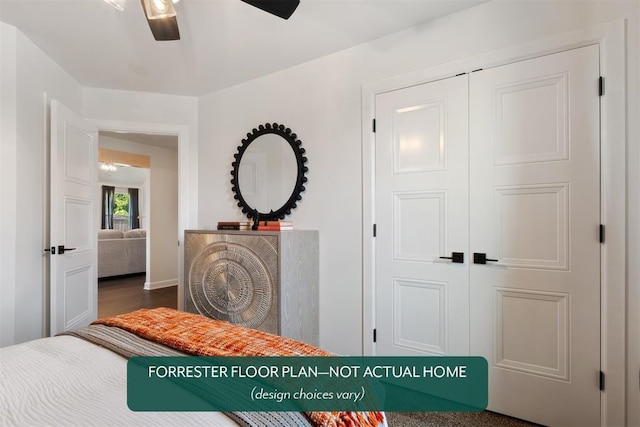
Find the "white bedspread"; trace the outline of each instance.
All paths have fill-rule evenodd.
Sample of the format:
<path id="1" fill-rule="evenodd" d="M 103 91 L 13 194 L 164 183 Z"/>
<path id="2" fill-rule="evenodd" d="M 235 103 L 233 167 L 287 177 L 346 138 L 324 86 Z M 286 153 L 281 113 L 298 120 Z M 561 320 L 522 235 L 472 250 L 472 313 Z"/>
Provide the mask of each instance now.
<path id="1" fill-rule="evenodd" d="M 222 413 L 208 412 L 134 412 L 128 409 L 126 402 L 126 360 L 112 352 L 80 339 L 69 336 L 50 337 L 0 349 L 0 425 L 33 426 L 39 425 L 56 426 L 108 426 L 112 425 L 129 426 L 200 426 L 204 425 L 215 427 L 238 426 L 235 422 Z"/>

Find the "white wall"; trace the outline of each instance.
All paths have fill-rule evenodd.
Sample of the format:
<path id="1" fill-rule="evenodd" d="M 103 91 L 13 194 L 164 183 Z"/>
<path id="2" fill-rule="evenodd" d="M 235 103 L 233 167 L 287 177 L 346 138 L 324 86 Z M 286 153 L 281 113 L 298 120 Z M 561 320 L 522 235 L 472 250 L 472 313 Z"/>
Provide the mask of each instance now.
<path id="1" fill-rule="evenodd" d="M 267 121 L 282 122 L 298 134 L 309 156 L 309 181 L 301 203 L 291 218 L 297 228 L 319 229 L 320 236 L 320 343 L 323 348 L 343 354 L 360 354 L 362 342 L 362 220 L 361 88 L 363 84 L 472 56 L 617 19 L 628 19 L 628 28 L 638 29 L 638 1 L 574 1 L 545 2 L 497 1 L 478 6 L 418 27 L 200 98 L 199 203 L 200 226 L 213 228 L 218 220 L 240 218 L 240 211 L 234 204 L 229 182 L 230 166 L 241 138 L 254 127 Z M 637 89 L 638 59 L 629 57 L 627 73 Z M 628 34 L 628 52 L 637 52 L 639 36 L 636 30 Z M 629 117 L 638 118 L 637 92 L 630 94 Z M 628 140 L 637 145 L 639 131 L 635 127 Z M 637 199 L 639 190 L 635 182 L 629 197 Z"/>
<path id="2" fill-rule="evenodd" d="M 0 278 L 0 292 L 2 296 L 1 329 L 0 346 L 17 343 L 41 337 L 48 328 L 48 284 L 44 275 L 46 258 L 42 250 L 48 243 L 48 219 L 45 214 L 46 193 L 45 179 L 48 175 L 48 155 L 45 142 L 46 109 L 44 94 L 48 94 L 49 99 L 56 99 L 72 109 L 80 112 L 82 104 L 82 87 L 20 32 L 11 26 L 0 23 L 2 42 L 2 73 L 0 77 L 2 90 L 2 163 L 8 165 L 2 172 L 2 198 L 8 197 L 3 203 L 2 218 L 0 222 L 3 251 Z M 12 303 L 14 308 L 4 309 Z"/>
<path id="3" fill-rule="evenodd" d="M 14 226 L 16 222 L 16 174 L 17 174 L 15 161 L 17 157 L 16 120 L 16 42 L 17 32 L 15 28 L 0 22 L 0 160 L 0 216 L 0 241 L 6 242 L 0 246 L 0 293 L 3 297 L 0 301 L 0 348 L 14 343 L 15 331 L 15 285 L 16 261 L 14 248 L 16 241 L 16 230 Z"/>
<path id="4" fill-rule="evenodd" d="M 127 140 L 125 135 L 121 138 L 103 135 L 99 136 L 99 147 L 145 155 L 151 157 L 151 167 L 149 171 L 149 191 L 143 196 L 148 199 L 149 212 L 145 214 L 149 222 L 147 233 L 147 247 L 149 263 L 146 276 L 146 285 L 152 288 L 159 286 L 177 284 L 178 276 L 178 268 L 179 250 L 177 237 L 179 233 L 178 226 L 178 166 L 177 137 L 175 149 L 170 149 L 138 143 Z"/>
<path id="5" fill-rule="evenodd" d="M 636 11 L 636 20 L 630 22 L 629 28 L 630 38 L 635 41 L 630 44 L 629 49 L 628 94 L 628 160 L 627 167 L 629 178 L 628 182 L 629 206 L 628 214 L 629 222 L 627 263 L 628 261 L 627 329 L 628 333 L 627 388 L 627 426 L 640 426 L 640 360 L 640 76 L 640 6 Z"/>

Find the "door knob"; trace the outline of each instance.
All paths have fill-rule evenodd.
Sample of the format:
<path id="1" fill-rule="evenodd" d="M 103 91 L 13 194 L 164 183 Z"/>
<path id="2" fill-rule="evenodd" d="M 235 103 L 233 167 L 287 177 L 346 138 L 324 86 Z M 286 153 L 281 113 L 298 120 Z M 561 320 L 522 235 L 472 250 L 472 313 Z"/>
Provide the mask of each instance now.
<path id="1" fill-rule="evenodd" d="M 491 259 L 487 258 L 485 253 L 474 253 L 473 256 L 474 264 L 485 264 L 488 262 L 498 262 L 498 260 L 496 259 Z"/>
<path id="2" fill-rule="evenodd" d="M 56 253 L 56 249 L 55 246 L 50 247 L 52 248 L 48 248 L 44 249 L 45 252 L 49 252 L 53 255 L 57 254 Z"/>
<path id="3" fill-rule="evenodd" d="M 67 251 L 71 251 L 77 249 L 75 248 L 65 248 L 65 246 L 63 245 L 59 245 L 58 248 L 58 254 L 62 255 L 63 254 Z"/>
<path id="4" fill-rule="evenodd" d="M 464 253 L 460 252 L 452 252 L 452 256 L 448 257 L 438 257 L 441 259 L 448 259 L 452 261 L 452 263 L 464 263 Z"/>

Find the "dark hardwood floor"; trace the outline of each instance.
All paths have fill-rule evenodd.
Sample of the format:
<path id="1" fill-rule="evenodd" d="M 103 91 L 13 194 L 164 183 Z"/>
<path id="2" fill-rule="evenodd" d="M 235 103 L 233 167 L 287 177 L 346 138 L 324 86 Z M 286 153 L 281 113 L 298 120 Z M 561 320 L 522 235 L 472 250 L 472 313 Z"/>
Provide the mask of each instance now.
<path id="1" fill-rule="evenodd" d="M 142 308 L 149 308 L 162 307 L 177 308 L 177 286 L 153 290 L 144 290 L 145 274 L 140 274 L 100 279 L 98 283 L 98 318 L 106 317 L 133 311 Z"/>

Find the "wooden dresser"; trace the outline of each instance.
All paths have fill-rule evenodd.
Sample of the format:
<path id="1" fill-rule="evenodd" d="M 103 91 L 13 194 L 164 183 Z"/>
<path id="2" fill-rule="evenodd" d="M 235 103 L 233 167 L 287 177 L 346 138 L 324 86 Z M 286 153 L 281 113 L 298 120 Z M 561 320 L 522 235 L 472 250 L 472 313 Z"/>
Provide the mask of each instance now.
<path id="1" fill-rule="evenodd" d="M 185 310 L 302 341 L 314 345 L 318 345 L 318 231 L 298 230 L 276 232 L 264 231 L 233 231 L 187 230 L 185 234 L 185 266 L 184 270 Z"/>

